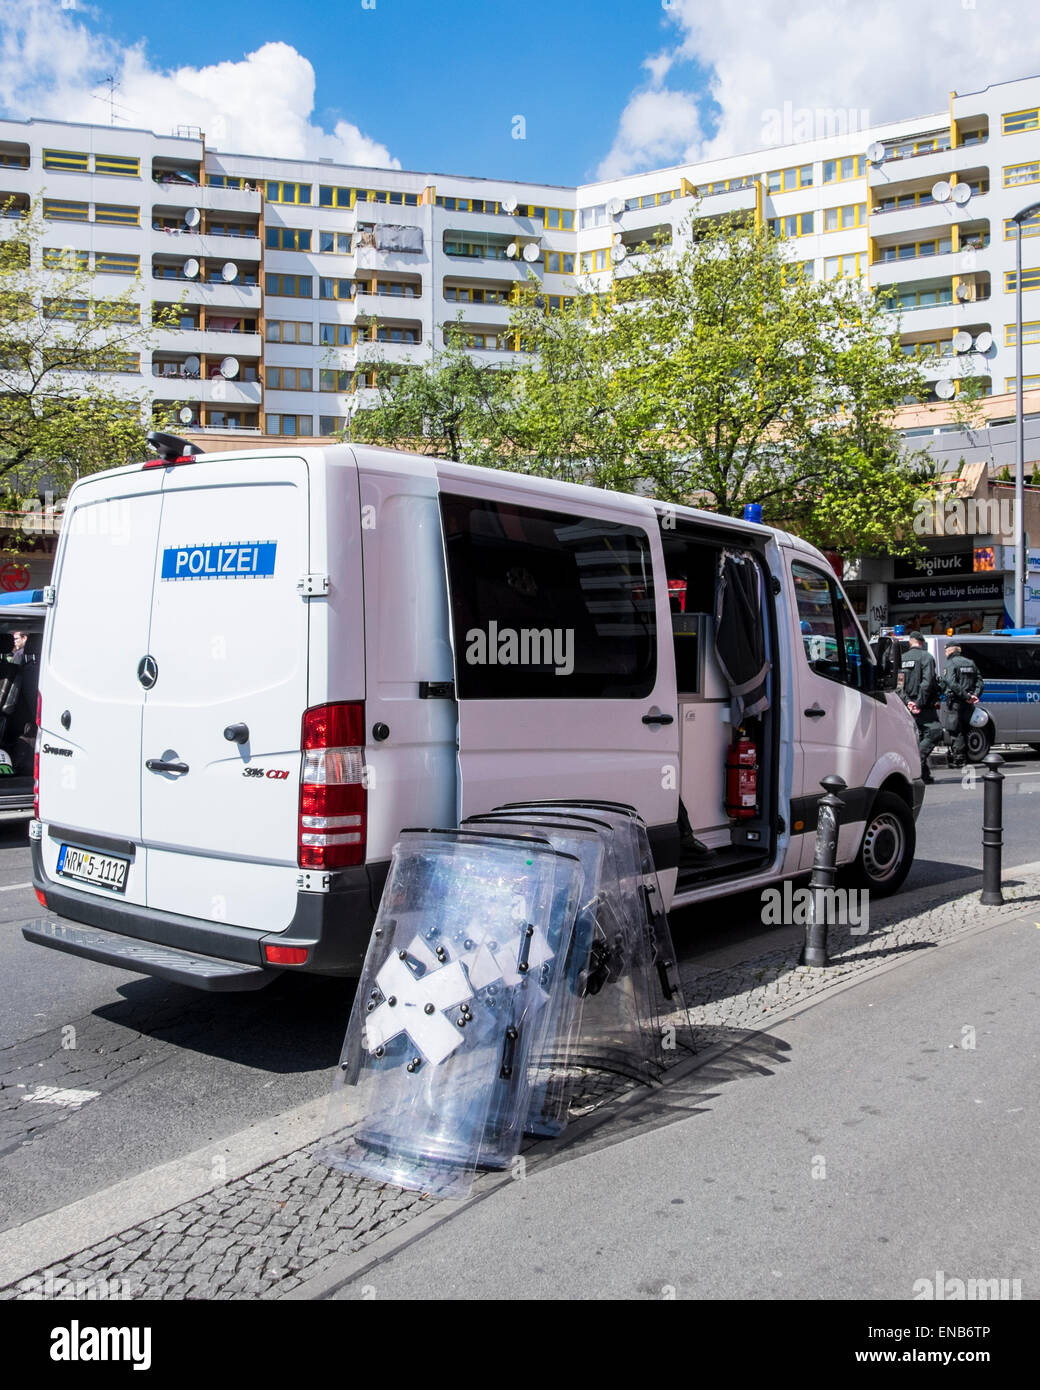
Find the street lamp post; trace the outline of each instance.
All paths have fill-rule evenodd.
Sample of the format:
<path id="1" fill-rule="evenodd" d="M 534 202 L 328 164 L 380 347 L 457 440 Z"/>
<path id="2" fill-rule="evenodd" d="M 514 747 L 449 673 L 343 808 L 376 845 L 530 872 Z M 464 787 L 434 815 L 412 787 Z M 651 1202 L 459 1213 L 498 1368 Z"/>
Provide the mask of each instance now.
<path id="1" fill-rule="evenodd" d="M 1040 202 L 1029 205 L 1012 216 L 1016 229 L 1016 467 L 1015 490 L 1015 554 L 1014 626 L 1019 629 L 1025 625 L 1025 591 L 1027 568 L 1024 497 L 1024 467 L 1023 340 L 1022 276 L 1022 231 L 1023 223 L 1040 212 Z"/>

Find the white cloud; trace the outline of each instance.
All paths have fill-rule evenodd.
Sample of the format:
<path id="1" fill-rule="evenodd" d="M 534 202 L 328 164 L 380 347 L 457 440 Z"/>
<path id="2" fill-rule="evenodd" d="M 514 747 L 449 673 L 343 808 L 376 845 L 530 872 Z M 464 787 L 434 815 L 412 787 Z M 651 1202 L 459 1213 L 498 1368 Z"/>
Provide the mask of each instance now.
<path id="1" fill-rule="evenodd" d="M 311 159 L 327 156 L 345 164 L 400 168 L 387 148 L 347 121 L 338 121 L 330 133 L 313 122 L 315 75 L 311 62 L 290 45 L 270 41 L 242 58 L 200 67 L 184 66 L 164 72 L 153 67 L 143 41 L 125 49 L 87 26 L 88 11 L 62 7 L 58 0 L 22 0 L 0 8 L 0 102 L 6 115 L 17 118 L 35 116 L 96 123 L 108 121 L 102 81 L 109 73 L 117 77 L 116 112 L 127 125 L 169 133 L 177 125 L 201 126 L 211 147 L 229 151 Z"/>
<path id="2" fill-rule="evenodd" d="M 975 0 L 971 9 L 954 0 L 870 0 L 741 0 L 740 4 L 694 0 L 667 0 L 663 16 L 677 31 L 673 46 L 645 60 L 650 84 L 636 91 L 623 111 L 614 145 L 600 168 L 600 176 L 668 163 L 721 156 L 763 146 L 776 138 L 776 115 L 788 102 L 794 111 L 847 112 L 862 124 L 864 110 L 872 124 L 946 110 L 950 90 L 966 92 L 1040 71 L 1040 30 L 1035 21 L 1035 0 Z M 717 132 L 710 136 L 690 134 L 674 122 L 672 102 L 646 103 L 647 96 L 670 97 L 696 107 L 696 94 L 664 87 L 665 76 L 686 59 L 709 72 L 708 93 L 721 110 Z"/>

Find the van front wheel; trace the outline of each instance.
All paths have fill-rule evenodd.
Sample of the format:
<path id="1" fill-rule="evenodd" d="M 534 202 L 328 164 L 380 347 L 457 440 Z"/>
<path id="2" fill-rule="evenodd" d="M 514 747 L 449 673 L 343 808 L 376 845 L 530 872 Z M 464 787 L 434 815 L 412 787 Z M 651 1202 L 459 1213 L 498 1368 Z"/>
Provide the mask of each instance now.
<path id="1" fill-rule="evenodd" d="M 911 809 L 903 799 L 892 793 L 883 791 L 878 794 L 869 813 L 857 857 L 850 869 L 849 876 L 856 885 L 867 889 L 876 896 L 886 896 L 894 892 L 902 885 L 911 867 L 916 847 L 916 827 Z"/>

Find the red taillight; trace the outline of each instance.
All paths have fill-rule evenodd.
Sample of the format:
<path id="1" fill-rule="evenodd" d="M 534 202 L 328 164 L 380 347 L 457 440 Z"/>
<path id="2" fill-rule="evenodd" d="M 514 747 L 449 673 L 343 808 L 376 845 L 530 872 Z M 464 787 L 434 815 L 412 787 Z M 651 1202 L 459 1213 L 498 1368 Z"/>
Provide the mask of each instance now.
<path id="1" fill-rule="evenodd" d="M 40 751 L 42 732 L 42 699 L 38 690 L 37 697 L 36 718 L 37 730 L 34 749 L 33 778 L 34 816 L 37 821 L 40 817 L 39 802 Z"/>
<path id="2" fill-rule="evenodd" d="M 292 965 L 306 964 L 309 949 L 302 947 L 290 947 L 274 945 L 265 945 L 264 950 L 265 959 L 269 964 Z"/>
<path id="3" fill-rule="evenodd" d="M 302 765 L 298 835 L 298 861 L 300 868 L 327 869 L 364 864 L 367 832 L 367 796 L 364 759 L 364 702 L 345 702 L 314 707 L 304 713 L 301 739 Z"/>
<path id="4" fill-rule="evenodd" d="M 150 459 L 144 462 L 142 468 L 146 470 L 155 468 L 166 467 L 196 462 L 196 456 L 192 455 L 184 455 L 173 458 L 160 458 Z"/>
<path id="5" fill-rule="evenodd" d="M 36 888 L 34 891 L 40 905 L 46 908 L 48 906 L 45 895 L 42 890 Z"/>

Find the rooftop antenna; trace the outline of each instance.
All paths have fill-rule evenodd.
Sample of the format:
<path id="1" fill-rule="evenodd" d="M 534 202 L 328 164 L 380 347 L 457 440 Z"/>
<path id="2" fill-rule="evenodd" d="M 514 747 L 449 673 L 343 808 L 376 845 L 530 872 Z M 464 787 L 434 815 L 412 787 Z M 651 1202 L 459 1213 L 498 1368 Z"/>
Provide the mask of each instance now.
<path id="1" fill-rule="evenodd" d="M 117 120 L 124 120 L 125 118 L 116 114 L 116 105 L 122 103 L 116 103 L 114 93 L 119 87 L 114 74 L 109 74 L 102 81 L 100 85 L 108 87 L 108 96 L 92 94 L 94 99 L 108 102 L 110 113 L 110 125 L 114 126 Z"/>

